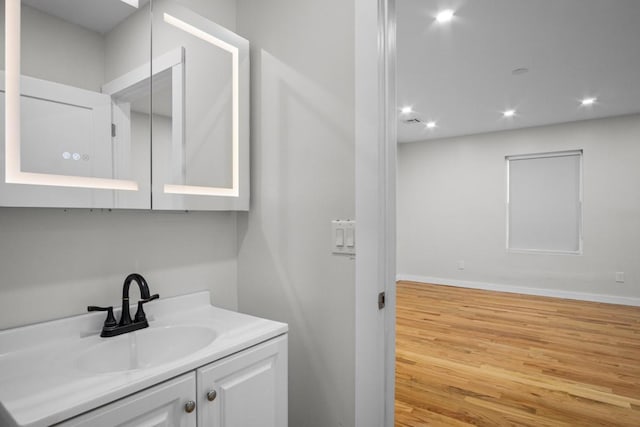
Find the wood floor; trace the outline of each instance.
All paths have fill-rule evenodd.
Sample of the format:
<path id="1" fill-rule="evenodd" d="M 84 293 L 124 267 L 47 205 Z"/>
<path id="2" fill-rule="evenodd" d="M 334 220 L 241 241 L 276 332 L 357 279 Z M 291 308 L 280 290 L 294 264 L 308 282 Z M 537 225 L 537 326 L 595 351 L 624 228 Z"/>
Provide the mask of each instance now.
<path id="1" fill-rule="evenodd" d="M 634 307 L 575 301 L 405 282 L 397 284 L 396 399 L 396 426 L 612 426 L 640 426 L 640 307 Z"/>

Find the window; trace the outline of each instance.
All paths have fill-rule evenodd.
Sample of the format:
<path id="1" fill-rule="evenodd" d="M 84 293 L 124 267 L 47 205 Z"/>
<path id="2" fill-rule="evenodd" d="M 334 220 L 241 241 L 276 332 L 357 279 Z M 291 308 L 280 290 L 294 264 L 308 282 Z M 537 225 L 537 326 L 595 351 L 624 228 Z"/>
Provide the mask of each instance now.
<path id="1" fill-rule="evenodd" d="M 571 151 L 513 156 L 506 156 L 507 178 L 507 248 L 511 251 L 582 254 L 582 150 Z"/>

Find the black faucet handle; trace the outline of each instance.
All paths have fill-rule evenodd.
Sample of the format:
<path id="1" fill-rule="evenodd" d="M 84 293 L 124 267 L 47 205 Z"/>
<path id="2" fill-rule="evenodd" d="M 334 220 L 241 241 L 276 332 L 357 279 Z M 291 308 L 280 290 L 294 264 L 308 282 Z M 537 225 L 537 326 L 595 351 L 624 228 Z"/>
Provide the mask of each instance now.
<path id="1" fill-rule="evenodd" d="M 135 323 L 144 322 L 146 321 L 146 317 L 145 313 L 143 309 L 143 304 L 147 303 L 154 300 L 159 299 L 159 294 L 155 294 L 146 299 L 142 299 L 138 301 L 138 305 L 134 320 Z"/>
<path id="2" fill-rule="evenodd" d="M 159 294 L 153 294 L 155 295 L 151 295 L 149 298 L 140 300 L 140 302 L 145 303 L 149 302 L 153 300 L 159 299 Z"/>
<path id="3" fill-rule="evenodd" d="M 104 327 L 107 328 L 115 327 L 117 324 L 116 320 L 113 313 L 113 308 L 112 306 L 106 307 L 92 306 L 88 306 L 87 309 L 89 312 L 98 311 L 107 311 L 107 317 L 104 323 Z"/>

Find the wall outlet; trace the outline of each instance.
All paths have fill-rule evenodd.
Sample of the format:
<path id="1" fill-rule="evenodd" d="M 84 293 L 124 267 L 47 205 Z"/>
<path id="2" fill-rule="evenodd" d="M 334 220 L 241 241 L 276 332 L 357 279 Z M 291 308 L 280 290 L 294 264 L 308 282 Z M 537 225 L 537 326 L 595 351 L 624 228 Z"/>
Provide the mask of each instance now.
<path id="1" fill-rule="evenodd" d="M 615 275 L 615 281 L 618 283 L 625 283 L 624 272 L 616 272 Z"/>
<path id="2" fill-rule="evenodd" d="M 464 270 L 465 268 L 465 262 L 463 260 L 459 260 L 457 263 L 457 266 L 458 270 Z"/>

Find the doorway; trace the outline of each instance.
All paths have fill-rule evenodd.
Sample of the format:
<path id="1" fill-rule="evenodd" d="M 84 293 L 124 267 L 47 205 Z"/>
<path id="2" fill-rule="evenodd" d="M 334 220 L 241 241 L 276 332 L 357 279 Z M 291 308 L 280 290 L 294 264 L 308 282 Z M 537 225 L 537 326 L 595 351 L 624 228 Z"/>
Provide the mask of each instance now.
<path id="1" fill-rule="evenodd" d="M 535 313 L 540 319 L 560 301 L 568 304 L 559 310 L 577 313 L 563 322 L 577 325 L 588 319 L 597 324 L 596 303 L 617 304 L 614 312 L 636 311 L 640 304 L 637 237 L 640 230 L 640 206 L 635 191 L 640 175 L 633 161 L 640 152 L 635 142 L 640 138 L 640 31 L 635 24 L 640 17 L 640 5 L 631 1 L 573 0 L 544 4 L 523 0 L 438 1 L 404 0 L 397 5 L 398 81 L 397 113 L 398 119 L 397 278 L 418 284 L 403 284 L 404 292 L 425 290 L 436 298 L 405 293 L 402 310 L 415 310 L 403 317 L 402 323 L 414 316 L 414 344 L 430 344 L 429 349 L 415 354 L 433 357 L 429 351 L 445 351 L 441 344 L 458 351 L 479 335 L 486 339 L 476 344 L 491 352 L 515 331 L 498 321 L 485 327 L 486 337 L 474 327 L 488 318 L 507 316 L 507 305 L 493 304 L 489 301 L 521 294 L 514 307 L 536 306 Z M 427 396 L 425 406 L 465 389 L 468 406 L 450 409 L 449 419 L 469 424 L 473 414 L 484 414 L 480 425 L 506 425 L 508 417 L 517 417 L 518 423 L 532 422 L 532 413 L 549 412 L 546 423 L 562 422 L 562 415 L 550 409 L 556 401 L 542 397 L 531 384 L 523 391 L 537 398 L 539 406 L 527 403 L 501 405 L 495 396 L 515 393 L 523 381 L 558 381 L 542 371 L 538 377 L 491 362 L 477 362 L 497 375 L 516 372 L 520 381 L 481 390 L 461 388 L 457 380 L 471 380 L 452 359 L 459 356 L 442 357 L 452 364 L 436 372 L 434 359 L 428 364 L 450 389 Z M 580 369 L 547 362 L 559 357 L 557 351 L 575 355 L 568 342 L 558 351 L 546 347 L 554 335 L 573 334 L 558 327 L 544 332 L 543 327 L 524 333 L 528 358 L 520 364 L 565 373 L 567 378 L 584 386 L 583 391 L 625 386 L 585 379 Z M 431 317 L 459 316 L 476 335 L 465 339 L 454 327 L 435 333 L 445 323 Z M 420 316 L 412 301 L 429 300 L 432 310 Z M 561 389 L 551 394 L 558 399 L 588 399 Z M 491 295 L 481 307 L 464 298 L 470 295 Z M 584 361 L 600 349 L 598 341 L 585 346 Z M 432 424 L 447 411 L 429 408 Z M 627 411 L 619 416 L 637 423 L 640 415 Z M 600 339 L 617 334 L 615 325 L 609 325 Z M 589 303 L 577 310 L 569 300 Z M 532 322 L 515 316 L 510 323 Z M 629 391 L 622 400 L 640 398 Z M 618 362 L 625 364 L 626 353 L 620 352 Z M 535 306 L 538 297 L 550 298 Z M 454 300 L 453 312 L 445 311 Z M 538 339 L 527 335 L 539 331 Z"/>

